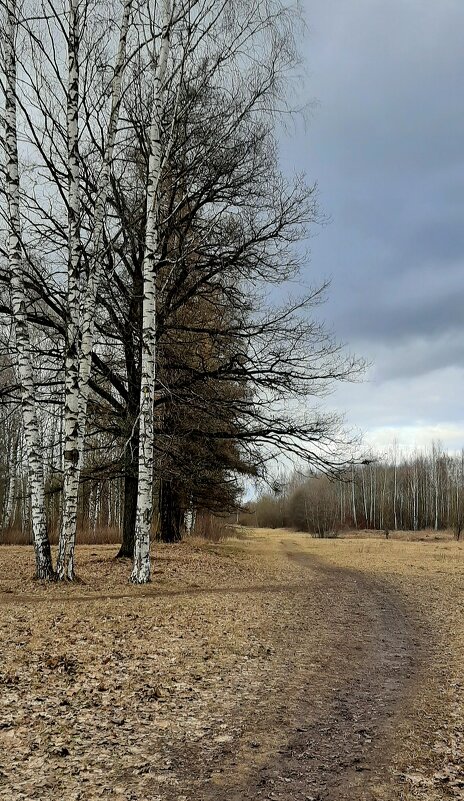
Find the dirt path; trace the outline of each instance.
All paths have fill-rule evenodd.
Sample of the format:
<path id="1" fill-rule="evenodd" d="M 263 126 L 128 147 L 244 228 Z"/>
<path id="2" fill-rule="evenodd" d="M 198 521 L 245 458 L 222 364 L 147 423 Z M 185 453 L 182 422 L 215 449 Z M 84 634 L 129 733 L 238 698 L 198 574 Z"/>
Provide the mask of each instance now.
<path id="1" fill-rule="evenodd" d="M 390 795 L 389 783 L 396 784 L 389 771 L 394 744 L 396 715 L 405 713 L 410 695 L 416 691 L 419 654 L 417 637 L 405 610 L 385 587 L 359 572 L 339 569 L 325 565 L 314 557 L 291 550 L 287 555 L 300 564 L 317 570 L 325 576 L 329 593 L 337 605 L 337 623 L 340 628 L 338 646 L 334 650 L 331 668 L 325 679 L 333 689 L 325 697 L 325 702 L 315 715 L 311 697 L 301 698 L 301 725 L 272 767 L 266 771 L 267 776 L 287 775 L 291 780 L 272 794 L 276 799 L 305 798 L 351 801 L 355 799 L 373 799 Z M 358 627 L 358 637 L 352 639 L 350 633 L 354 626 Z"/>
<path id="2" fill-rule="evenodd" d="M 303 646 L 299 653 L 300 662 L 297 683 L 292 679 L 290 664 L 281 666 L 289 669 L 283 698 L 269 695 L 269 705 L 279 704 L 282 713 L 275 721 L 278 746 L 262 760 L 252 752 L 250 762 L 237 771 L 237 759 L 222 767 L 224 778 L 207 790 L 208 779 L 200 769 L 194 798 L 208 801 L 257 799 L 321 801 L 373 801 L 377 799 L 398 799 L 398 782 L 391 769 L 391 758 L 394 751 L 397 717 L 404 717 L 410 696 L 417 691 L 420 643 L 406 611 L 388 588 L 359 572 L 333 567 L 283 540 L 280 546 L 286 558 L 308 574 L 297 590 L 294 585 L 279 588 L 290 596 L 296 611 L 309 606 L 323 608 L 334 638 L 329 661 L 315 677 L 312 664 L 305 672 L 305 658 L 311 660 L 311 651 L 304 655 L 304 645 L 308 631 L 301 627 L 297 635 Z M 292 709 L 289 722 L 284 719 L 286 706 Z M 297 614 L 299 625 L 303 619 Z"/>

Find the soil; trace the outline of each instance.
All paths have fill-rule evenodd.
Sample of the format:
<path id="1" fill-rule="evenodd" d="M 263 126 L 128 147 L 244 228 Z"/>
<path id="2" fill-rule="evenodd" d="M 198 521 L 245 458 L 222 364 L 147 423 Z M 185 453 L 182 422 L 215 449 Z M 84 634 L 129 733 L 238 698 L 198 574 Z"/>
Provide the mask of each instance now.
<path id="1" fill-rule="evenodd" d="M 2 643 L 0 737 L 0 799 L 84 801 L 105 798 L 117 801 L 204 801 L 271 799 L 275 801 L 370 801 L 464 799 L 463 641 L 462 612 L 464 549 L 457 543 L 318 541 L 291 532 L 256 532 L 218 545 L 196 542 L 156 548 L 154 583 L 145 589 L 126 584 L 130 565 L 114 561 L 109 546 L 82 547 L 78 553 L 81 584 L 50 587 L 30 580 L 33 554 L 26 548 L 0 548 L 0 634 Z"/>

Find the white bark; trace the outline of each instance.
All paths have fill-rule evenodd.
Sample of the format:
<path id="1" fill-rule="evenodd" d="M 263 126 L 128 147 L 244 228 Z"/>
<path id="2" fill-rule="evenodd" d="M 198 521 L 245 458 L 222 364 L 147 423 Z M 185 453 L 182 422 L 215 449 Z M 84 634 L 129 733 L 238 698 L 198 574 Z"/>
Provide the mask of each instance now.
<path id="1" fill-rule="evenodd" d="M 192 503 L 191 503 L 188 509 L 185 513 L 184 518 L 184 524 L 187 535 L 190 536 L 193 532 L 195 526 L 196 518 L 196 511 Z M 238 512 L 237 514 L 237 523 L 238 521 Z"/>
<path id="2" fill-rule="evenodd" d="M 68 132 L 69 198 L 69 268 L 68 297 L 69 319 L 68 354 L 66 370 L 65 437 L 63 515 L 58 563 L 58 577 L 72 580 L 74 573 L 73 559 L 77 526 L 77 510 L 79 483 L 82 466 L 90 380 L 97 292 L 101 280 L 103 260 L 102 249 L 106 206 L 110 183 L 110 176 L 118 124 L 123 74 L 126 63 L 126 46 L 133 0 L 125 0 L 120 31 L 119 45 L 112 83 L 111 109 L 99 188 L 95 204 L 93 238 L 93 261 L 81 309 L 78 296 L 79 280 L 80 242 L 79 219 L 80 208 L 79 189 L 78 116 L 79 89 L 78 54 L 79 37 L 77 12 L 78 0 L 70 0 L 69 36 Z"/>
<path id="3" fill-rule="evenodd" d="M 393 503 L 394 522 L 394 526 L 395 532 L 398 528 L 397 505 L 397 447 L 395 441 L 394 446 L 394 480 Z"/>
<path id="4" fill-rule="evenodd" d="M 156 300 L 155 265 L 158 246 L 158 192 L 162 161 L 160 135 L 160 123 L 162 108 L 162 97 L 167 68 L 170 40 L 170 25 L 172 13 L 172 4 L 170 0 L 163 0 L 162 38 L 154 78 L 152 119 L 150 133 L 150 153 L 148 173 L 145 250 L 143 264 L 143 284 L 144 288 L 143 305 L 141 384 L 139 422 L 140 431 L 139 470 L 134 557 L 131 581 L 138 584 L 150 582 L 150 539 L 153 505 L 153 466 L 154 406 L 156 324 L 155 318 Z"/>
<path id="5" fill-rule="evenodd" d="M 4 502 L 3 519 L 2 527 L 5 528 L 12 526 L 13 522 L 14 503 L 16 495 L 17 467 L 18 460 L 19 438 L 19 429 L 11 431 L 8 452 L 7 483 L 6 493 Z"/>
<path id="6" fill-rule="evenodd" d="M 97 526 L 100 509 L 101 495 L 101 485 L 99 482 L 95 488 L 92 506 L 89 502 L 92 516 L 91 521 L 91 528 L 94 538 L 96 533 Z"/>
<path id="7" fill-rule="evenodd" d="M 29 479 L 31 494 L 31 512 L 36 564 L 36 577 L 42 579 L 53 578 L 53 572 L 46 520 L 43 467 L 37 412 L 30 339 L 27 317 L 27 307 L 22 278 L 22 255 L 20 229 L 20 197 L 16 113 L 16 63 L 15 46 L 16 20 L 16 0 L 7 0 L 4 39 L 5 77 L 5 125 L 6 185 L 8 204 L 8 254 L 10 277 L 10 287 L 18 370 L 21 388 L 24 435 L 27 452 Z"/>
<path id="8" fill-rule="evenodd" d="M 68 180 L 68 270 L 66 348 L 65 379 L 63 508 L 57 567 L 58 578 L 72 580 L 74 576 L 74 552 L 77 522 L 77 507 L 79 480 L 79 375 L 79 288 L 81 244 L 80 239 L 80 214 L 78 122 L 79 108 L 79 0 L 70 0 L 68 12 L 68 67 L 67 112 Z"/>
<path id="9" fill-rule="evenodd" d="M 355 491 L 355 487 L 354 468 L 352 468 L 352 478 L 351 482 L 352 496 L 352 510 L 354 527 L 357 528 L 357 521 L 356 506 Z"/>
<path id="10" fill-rule="evenodd" d="M 83 445 L 85 433 L 92 351 L 94 340 L 94 331 L 97 293 L 101 280 L 104 261 L 102 251 L 106 207 L 110 184 L 111 171 L 121 103 L 122 83 L 126 61 L 127 41 L 133 0 L 125 0 L 120 28 L 119 46 L 113 76 L 111 92 L 111 108 L 107 136 L 103 158 L 103 165 L 94 209 L 93 250 L 93 260 L 85 295 L 82 314 L 82 338 L 79 369 L 79 441 L 80 463 L 82 462 Z"/>

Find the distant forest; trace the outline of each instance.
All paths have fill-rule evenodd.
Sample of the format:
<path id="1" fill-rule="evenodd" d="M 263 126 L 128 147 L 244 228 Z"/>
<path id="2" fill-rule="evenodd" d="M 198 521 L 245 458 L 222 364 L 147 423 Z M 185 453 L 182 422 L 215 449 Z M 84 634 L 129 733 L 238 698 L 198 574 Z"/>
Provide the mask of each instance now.
<path id="1" fill-rule="evenodd" d="M 273 491 L 262 495 L 250 507 L 247 514 L 242 516 L 241 522 L 266 527 L 290 527 L 324 536 L 336 533 L 344 529 L 363 529 L 392 530 L 453 529 L 458 539 L 464 526 L 464 450 L 458 455 L 450 455 L 435 444 L 425 451 L 417 451 L 411 456 L 402 456 L 393 448 L 389 458 L 383 458 L 353 468 L 338 480 L 315 474 L 303 477 L 296 474 L 276 482 Z"/>

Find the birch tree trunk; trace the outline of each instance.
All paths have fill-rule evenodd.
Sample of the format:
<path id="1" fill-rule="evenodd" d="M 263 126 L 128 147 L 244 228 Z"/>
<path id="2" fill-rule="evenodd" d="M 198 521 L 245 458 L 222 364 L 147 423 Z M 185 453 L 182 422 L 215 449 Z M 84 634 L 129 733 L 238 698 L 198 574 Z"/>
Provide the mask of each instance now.
<path id="1" fill-rule="evenodd" d="M 82 458 L 86 424 L 94 333 L 97 293 L 101 280 L 104 261 L 102 252 L 106 207 L 109 192 L 115 142 L 117 133 L 122 90 L 122 81 L 126 64 L 127 41 L 133 0 L 125 0 L 120 28 L 120 37 L 111 90 L 111 108 L 106 141 L 103 158 L 103 165 L 94 210 L 94 226 L 92 238 L 92 264 L 86 289 L 82 313 L 82 336 L 79 366 L 79 445 L 80 464 Z"/>
<path id="2" fill-rule="evenodd" d="M 163 0 L 162 39 L 154 78 L 152 122 L 150 132 L 150 152 L 148 174 L 145 247 L 143 266 L 143 318 L 142 341 L 141 384 L 139 420 L 139 459 L 137 503 L 133 568 L 130 581 L 140 584 L 150 582 L 150 537 L 153 507 L 153 465 L 155 350 L 156 331 L 155 326 L 156 293 L 155 278 L 155 262 L 158 246 L 158 193 L 161 169 L 161 160 L 160 123 L 162 107 L 162 94 L 166 75 L 169 50 L 170 25 L 172 13 L 171 0 Z"/>
<path id="3" fill-rule="evenodd" d="M 27 307 L 22 278 L 22 254 L 20 230 L 20 195 L 16 114 L 16 65 L 15 40 L 17 19 L 15 0 L 7 0 L 4 39 L 5 77 L 5 125 L 6 185 L 8 204 L 8 256 L 10 276 L 10 287 L 18 370 L 21 388 L 24 435 L 27 452 L 29 482 L 31 494 L 31 514 L 37 578 L 49 580 L 54 577 L 46 520 L 43 465 L 38 422 L 29 329 L 27 318 Z"/>
<path id="4" fill-rule="evenodd" d="M 358 526 L 357 519 L 356 506 L 355 491 L 355 487 L 354 468 L 352 468 L 351 491 L 352 489 L 352 508 L 353 520 L 354 528 L 357 529 L 357 524 Z"/>
<path id="5" fill-rule="evenodd" d="M 367 499 L 365 481 L 365 474 L 364 467 L 361 468 L 362 486 L 362 490 L 363 504 L 365 523 L 365 527 L 368 527 L 369 523 L 368 522 Z"/>
<path id="6" fill-rule="evenodd" d="M 16 495 L 17 467 L 18 462 L 19 436 L 19 429 L 15 430 L 13 429 L 11 433 L 8 451 L 7 486 L 4 505 L 2 528 L 9 528 L 13 523 L 14 502 Z"/>
<path id="7" fill-rule="evenodd" d="M 66 372 L 65 433 L 63 513 L 58 562 L 58 578 L 72 580 L 74 576 L 73 558 L 77 527 L 77 509 L 80 474 L 82 468 L 94 332 L 97 292 L 101 280 L 103 260 L 101 251 L 114 148 L 118 124 L 123 73 L 126 62 L 126 46 L 133 0 L 125 0 L 121 25 L 118 51 L 111 88 L 111 109 L 103 160 L 103 166 L 94 210 L 93 251 L 92 264 L 81 309 L 79 303 L 80 243 L 79 217 L 80 213 L 78 131 L 79 79 L 78 59 L 79 55 L 79 35 L 78 0 L 71 0 L 69 14 L 68 60 L 69 65 L 68 110 L 69 220 L 69 253 L 68 298 L 69 317 Z"/>
<path id="8" fill-rule="evenodd" d="M 188 536 L 192 535 L 195 525 L 196 513 L 192 498 L 191 498 L 189 502 L 188 508 L 184 515 L 184 525 L 186 533 Z M 238 523 L 238 509 L 237 511 L 237 525 Z"/>
<path id="9" fill-rule="evenodd" d="M 79 145 L 78 141 L 79 131 L 78 121 L 79 111 L 79 0 L 70 0 L 68 11 L 68 67 L 67 112 L 68 186 L 68 270 L 66 342 L 65 383 L 63 485 L 63 505 L 57 568 L 57 573 L 60 580 L 74 580 L 74 552 L 77 522 L 77 505 L 79 481 L 79 305 L 81 244 L 80 237 Z"/>

